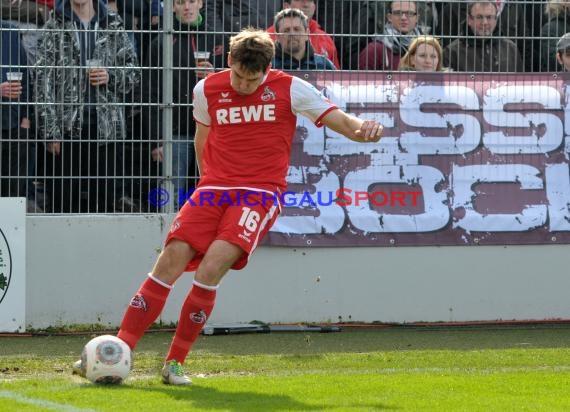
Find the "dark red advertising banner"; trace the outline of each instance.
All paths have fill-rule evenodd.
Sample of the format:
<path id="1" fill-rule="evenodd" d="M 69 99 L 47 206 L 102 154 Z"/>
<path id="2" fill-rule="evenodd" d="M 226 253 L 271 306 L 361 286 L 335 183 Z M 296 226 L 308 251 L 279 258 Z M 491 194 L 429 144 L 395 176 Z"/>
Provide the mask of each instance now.
<path id="1" fill-rule="evenodd" d="M 569 144 L 565 138 L 570 130 L 568 101 L 570 77 L 547 74 L 518 75 L 441 73 L 386 73 L 326 72 L 321 74 L 298 74 L 313 84 L 342 109 L 361 118 L 379 120 L 385 127 L 384 136 L 379 143 L 355 143 L 327 128 L 318 128 L 309 120 L 299 115 L 288 177 L 289 189 L 281 196 L 284 206 L 283 211 L 267 238 L 266 244 L 280 246 L 352 246 L 553 244 L 570 242 L 570 201 Z"/>

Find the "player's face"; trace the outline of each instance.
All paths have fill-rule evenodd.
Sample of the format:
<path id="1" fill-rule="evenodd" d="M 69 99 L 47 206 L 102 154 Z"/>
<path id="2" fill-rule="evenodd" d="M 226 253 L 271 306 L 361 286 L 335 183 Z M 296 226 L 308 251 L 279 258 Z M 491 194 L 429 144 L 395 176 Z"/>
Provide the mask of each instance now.
<path id="1" fill-rule="evenodd" d="M 431 45 L 426 43 L 422 43 L 417 47 L 415 55 L 412 58 L 414 68 L 418 71 L 436 71 L 439 61 L 439 57 L 437 52 L 435 48 Z"/>
<path id="2" fill-rule="evenodd" d="M 245 71 L 241 65 L 237 64 L 230 64 L 231 73 L 230 78 L 231 86 L 238 94 L 243 95 L 249 95 L 254 93 L 262 82 L 266 73 L 262 72 L 253 72 Z"/>

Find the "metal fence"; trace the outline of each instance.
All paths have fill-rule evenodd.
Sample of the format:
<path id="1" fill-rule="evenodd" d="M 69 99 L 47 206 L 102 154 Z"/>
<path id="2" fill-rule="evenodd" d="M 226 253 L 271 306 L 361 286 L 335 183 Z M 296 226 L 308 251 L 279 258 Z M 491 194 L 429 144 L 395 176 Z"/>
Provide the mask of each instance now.
<path id="1" fill-rule="evenodd" d="M 449 71 L 474 72 L 554 72 L 564 70 L 556 58 L 558 39 L 570 29 L 570 3 L 558 1 L 487 1 L 473 5 L 465 1 L 409 1 L 291 0 L 287 3 L 276 0 L 227 1 L 179 0 L 163 2 L 152 0 L 101 0 L 92 7 L 72 12 L 73 0 L 38 1 L 24 0 L 1 0 L 2 137 L 0 141 L 0 196 L 20 196 L 28 198 L 28 213 L 139 213 L 177 210 L 178 201 L 163 202 L 166 193 L 179 199 L 196 185 L 198 178 L 193 149 L 192 90 L 196 82 L 210 71 L 225 68 L 229 37 L 246 26 L 269 28 L 284 4 L 299 7 L 312 17 L 310 41 L 314 52 L 329 59 L 340 77 L 347 71 L 394 71 L 413 38 L 422 35 L 436 36 L 444 51 L 439 58 Z M 288 55 L 280 55 L 283 69 L 323 70 L 320 59 L 314 66 L 304 66 Z M 209 52 L 206 63 L 194 52 Z"/>

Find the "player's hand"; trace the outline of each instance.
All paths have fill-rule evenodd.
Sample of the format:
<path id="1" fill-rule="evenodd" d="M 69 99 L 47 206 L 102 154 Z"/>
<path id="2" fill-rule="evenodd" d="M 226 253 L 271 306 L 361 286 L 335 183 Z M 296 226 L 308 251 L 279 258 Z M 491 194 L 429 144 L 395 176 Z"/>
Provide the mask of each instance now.
<path id="1" fill-rule="evenodd" d="M 383 132 L 383 126 L 379 123 L 375 121 L 371 120 L 365 120 L 362 124 L 360 129 L 355 132 L 357 136 L 361 138 L 365 142 L 375 142 L 379 141 L 382 136 Z"/>

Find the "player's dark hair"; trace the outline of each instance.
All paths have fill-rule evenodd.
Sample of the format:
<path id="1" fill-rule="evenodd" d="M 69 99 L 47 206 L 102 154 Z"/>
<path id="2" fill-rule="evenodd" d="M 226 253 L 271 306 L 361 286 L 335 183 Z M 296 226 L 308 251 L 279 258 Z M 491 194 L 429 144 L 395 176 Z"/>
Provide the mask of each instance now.
<path id="1" fill-rule="evenodd" d="M 237 63 L 242 66 L 243 70 L 253 73 L 258 72 L 265 72 L 269 66 L 274 56 L 275 52 L 274 44 L 268 33 L 262 30 L 248 27 L 236 35 L 231 37 L 230 42 L 230 55 L 232 63 Z"/>

